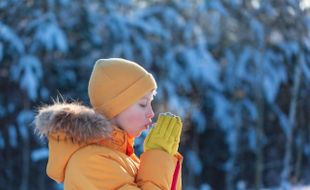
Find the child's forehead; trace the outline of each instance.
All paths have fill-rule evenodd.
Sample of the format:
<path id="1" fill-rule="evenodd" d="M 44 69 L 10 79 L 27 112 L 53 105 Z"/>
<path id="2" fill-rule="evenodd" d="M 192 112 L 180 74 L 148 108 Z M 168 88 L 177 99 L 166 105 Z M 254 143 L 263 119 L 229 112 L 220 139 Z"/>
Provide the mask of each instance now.
<path id="1" fill-rule="evenodd" d="M 155 95 L 157 94 L 155 93 L 157 92 L 154 91 L 150 92 L 141 98 L 141 100 L 145 100 L 143 99 L 148 100 L 153 100 Z"/>

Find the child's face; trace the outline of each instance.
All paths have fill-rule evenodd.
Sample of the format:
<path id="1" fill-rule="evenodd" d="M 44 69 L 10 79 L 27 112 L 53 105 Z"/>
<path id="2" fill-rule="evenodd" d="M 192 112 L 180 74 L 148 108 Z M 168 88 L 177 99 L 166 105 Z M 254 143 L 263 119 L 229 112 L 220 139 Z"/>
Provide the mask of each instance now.
<path id="1" fill-rule="evenodd" d="M 125 110 L 123 111 L 111 120 L 112 123 L 118 126 L 127 132 L 130 137 L 136 137 L 140 135 L 143 130 L 147 129 L 148 125 L 152 124 L 152 120 L 151 120 L 154 116 L 154 114 L 151 103 L 153 99 L 153 92 L 150 92 L 147 94 Z"/>

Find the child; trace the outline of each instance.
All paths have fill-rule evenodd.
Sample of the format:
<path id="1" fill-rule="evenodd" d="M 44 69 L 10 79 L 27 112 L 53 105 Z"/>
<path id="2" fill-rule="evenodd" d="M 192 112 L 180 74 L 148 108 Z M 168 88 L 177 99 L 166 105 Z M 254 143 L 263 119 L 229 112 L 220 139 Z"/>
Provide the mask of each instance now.
<path id="1" fill-rule="evenodd" d="M 167 190 L 174 189 L 181 190 L 181 169 L 182 157 L 178 152 L 182 123 L 180 118 L 169 113 L 160 115 L 155 125 L 147 136 L 144 142 L 144 150 L 139 160 L 134 153 L 133 146 L 134 138 L 139 136 L 141 132 L 151 125 L 154 114 L 151 103 L 157 87 L 153 76 L 136 63 L 123 59 L 111 58 L 113 59 L 101 59 L 96 62 L 90 78 L 88 92 L 92 109 L 75 103 L 59 103 L 41 108 L 35 119 L 35 130 L 39 135 L 48 137 L 49 155 L 47 167 L 48 176 L 58 182 L 64 182 L 64 190 L 135 190 L 139 189 L 156 190 L 162 189 Z"/>

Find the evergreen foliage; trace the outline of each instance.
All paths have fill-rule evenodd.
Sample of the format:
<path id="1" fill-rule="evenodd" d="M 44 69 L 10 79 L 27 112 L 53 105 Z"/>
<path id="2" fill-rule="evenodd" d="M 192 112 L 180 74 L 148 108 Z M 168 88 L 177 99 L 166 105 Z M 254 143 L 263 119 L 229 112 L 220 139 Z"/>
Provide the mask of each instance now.
<path id="1" fill-rule="evenodd" d="M 159 85 L 158 93 L 154 103 L 156 113 L 170 110 L 181 115 L 186 125 L 180 150 L 184 154 L 183 181 L 184 189 L 240 189 L 275 187 L 290 189 L 291 185 L 302 185 L 310 183 L 310 129 L 310 10 L 306 0 L 223 0 L 219 1 L 195 0 L 115 0 L 111 1 L 61 0 L 38 1 L 28 0 L 2 0 L 0 4 L 0 161 L 0 189 L 61 189 L 44 174 L 48 154 L 46 142 L 39 139 L 33 134 L 32 121 L 38 106 L 51 103 L 59 96 L 68 101 L 78 100 L 89 106 L 87 90 L 89 76 L 94 63 L 98 58 L 121 57 L 138 62 L 153 73 Z M 137 150 L 141 150 L 142 139 L 137 139 Z"/>

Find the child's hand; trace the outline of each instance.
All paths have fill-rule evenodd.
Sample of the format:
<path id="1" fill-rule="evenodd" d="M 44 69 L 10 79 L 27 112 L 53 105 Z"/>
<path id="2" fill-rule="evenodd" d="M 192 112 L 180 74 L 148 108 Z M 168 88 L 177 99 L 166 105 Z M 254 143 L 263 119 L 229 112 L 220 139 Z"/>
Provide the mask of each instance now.
<path id="1" fill-rule="evenodd" d="M 144 151 L 146 151 L 152 149 L 161 149 L 167 152 L 172 155 L 174 155 L 177 153 L 179 145 L 182 128 L 182 123 L 181 118 L 170 113 L 163 113 L 165 114 L 160 114 L 158 120 L 156 124 L 151 130 L 149 134 L 147 136 L 144 142 Z"/>

